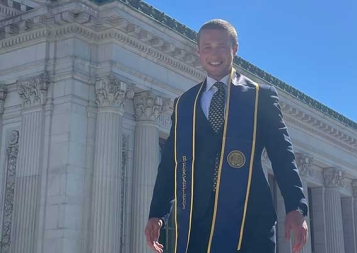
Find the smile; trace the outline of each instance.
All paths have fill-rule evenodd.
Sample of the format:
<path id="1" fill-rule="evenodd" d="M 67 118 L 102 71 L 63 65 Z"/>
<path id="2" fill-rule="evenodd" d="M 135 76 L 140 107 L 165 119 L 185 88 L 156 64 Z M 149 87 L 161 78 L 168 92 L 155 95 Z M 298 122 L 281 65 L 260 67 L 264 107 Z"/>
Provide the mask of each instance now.
<path id="1" fill-rule="evenodd" d="M 209 62 L 210 65 L 212 65 L 216 66 L 221 64 L 223 62 Z"/>

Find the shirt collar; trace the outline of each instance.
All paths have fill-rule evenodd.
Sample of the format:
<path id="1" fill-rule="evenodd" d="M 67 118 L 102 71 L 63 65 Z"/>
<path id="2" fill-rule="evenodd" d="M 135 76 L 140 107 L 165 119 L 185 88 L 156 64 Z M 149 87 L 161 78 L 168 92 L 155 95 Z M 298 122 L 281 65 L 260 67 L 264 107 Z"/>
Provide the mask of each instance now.
<path id="1" fill-rule="evenodd" d="M 207 75 L 206 82 L 206 91 L 210 90 L 212 87 L 212 86 L 218 81 L 214 79 L 208 76 Z M 230 74 L 228 74 L 219 81 L 220 82 L 224 83 L 227 87 L 228 85 L 228 83 Z M 236 72 L 234 68 L 233 70 L 232 79 L 235 78 L 236 78 Z"/>

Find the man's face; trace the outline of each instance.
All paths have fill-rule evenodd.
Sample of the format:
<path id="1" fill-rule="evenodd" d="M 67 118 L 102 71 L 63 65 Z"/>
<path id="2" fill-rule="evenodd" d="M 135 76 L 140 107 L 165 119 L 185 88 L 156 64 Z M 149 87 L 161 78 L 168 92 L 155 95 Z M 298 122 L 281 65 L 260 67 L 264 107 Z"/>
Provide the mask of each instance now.
<path id="1" fill-rule="evenodd" d="M 213 78 L 218 81 L 228 74 L 229 74 L 231 69 L 234 56 L 236 53 L 239 45 L 232 45 L 232 41 L 227 31 L 220 29 L 205 29 L 201 31 L 199 44 L 198 47 L 198 52 L 199 56 L 202 66 L 209 76 Z"/>

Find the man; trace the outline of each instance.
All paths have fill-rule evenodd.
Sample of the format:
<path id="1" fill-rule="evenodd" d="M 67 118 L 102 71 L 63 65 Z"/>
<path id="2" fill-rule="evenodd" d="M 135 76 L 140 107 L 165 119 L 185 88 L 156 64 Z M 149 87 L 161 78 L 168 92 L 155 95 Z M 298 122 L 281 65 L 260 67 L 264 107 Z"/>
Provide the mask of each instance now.
<path id="1" fill-rule="evenodd" d="M 291 141 L 280 109 L 278 96 L 274 87 L 255 83 L 237 72 L 233 68 L 233 59 L 238 49 L 237 34 L 232 25 L 222 20 L 212 20 L 203 25 L 198 34 L 198 50 L 200 61 L 207 74 L 206 80 L 192 88 L 175 100 L 171 132 L 167 140 L 159 168 L 150 209 L 149 219 L 145 231 L 146 239 L 150 248 L 159 253 L 163 251 L 163 245 L 158 243 L 160 229 L 163 225 L 165 216 L 170 212 L 172 200 L 174 200 L 174 211 L 176 227 L 175 253 L 271 253 L 275 252 L 275 224 L 277 219 L 272 200 L 270 189 L 261 166 L 261 155 L 264 148 L 267 150 L 275 176 L 284 199 L 286 210 L 285 234 L 288 241 L 290 237 L 290 231 L 294 232 L 293 252 L 298 252 L 304 245 L 307 239 L 307 225 L 303 217 L 307 215 L 307 205 L 295 160 Z"/>

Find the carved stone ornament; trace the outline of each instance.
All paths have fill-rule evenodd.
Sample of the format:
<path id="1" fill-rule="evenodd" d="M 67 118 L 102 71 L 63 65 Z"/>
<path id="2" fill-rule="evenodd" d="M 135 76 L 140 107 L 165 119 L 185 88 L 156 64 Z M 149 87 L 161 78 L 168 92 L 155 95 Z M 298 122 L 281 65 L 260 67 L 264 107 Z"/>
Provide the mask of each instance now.
<path id="1" fill-rule="evenodd" d="M 0 84 L 0 114 L 2 114 L 4 110 L 4 106 L 5 100 L 7 94 L 7 90 L 5 84 Z"/>
<path id="2" fill-rule="evenodd" d="M 16 129 L 10 133 L 8 146 L 6 151 L 7 159 L 6 180 L 5 184 L 4 203 L 4 210 L 3 215 L 2 228 L 1 245 L 0 252 L 5 253 L 10 253 L 11 237 L 12 225 L 13 215 L 14 195 L 15 189 L 16 167 L 18 152 L 18 147 L 19 133 Z"/>
<path id="3" fill-rule="evenodd" d="M 129 153 L 128 155 L 129 149 L 129 135 L 125 134 L 122 134 L 122 152 L 121 173 L 121 180 L 120 178 L 121 184 L 121 196 L 120 221 L 120 245 L 123 245 L 125 237 L 124 235 L 125 231 L 124 225 L 125 223 L 125 215 L 126 189 L 126 183 L 125 181 L 126 173 L 128 165 Z"/>
<path id="4" fill-rule="evenodd" d="M 300 175 L 305 177 L 308 176 L 312 176 L 312 172 L 311 168 L 313 161 L 313 157 L 307 155 L 302 153 L 295 153 L 296 161 L 300 174 Z"/>
<path id="5" fill-rule="evenodd" d="M 356 198 L 357 198 L 357 180 L 353 180 L 352 183 L 353 196 Z"/>
<path id="6" fill-rule="evenodd" d="M 127 84 L 119 80 L 112 76 L 98 80 L 95 85 L 97 98 L 96 102 L 99 107 L 115 107 L 124 110 L 124 107 L 126 99 L 132 99 L 135 93 L 131 90 L 128 90 Z"/>
<path id="7" fill-rule="evenodd" d="M 344 188 L 345 187 L 344 176 L 344 172 L 336 168 L 332 167 L 333 168 L 327 168 L 323 170 L 324 181 L 325 187 L 338 188 Z"/>
<path id="8" fill-rule="evenodd" d="M 135 113 L 136 121 L 156 121 L 162 112 L 163 110 L 163 105 L 164 103 L 162 98 L 153 94 L 151 91 L 145 91 L 147 92 L 142 92 L 135 95 L 134 99 Z"/>
<path id="9" fill-rule="evenodd" d="M 29 107 L 39 105 L 44 105 L 46 102 L 49 84 L 49 80 L 48 75 L 44 73 L 38 76 L 29 79 L 17 81 L 17 87 L 18 93 L 20 96 L 22 100 L 23 107 Z"/>

